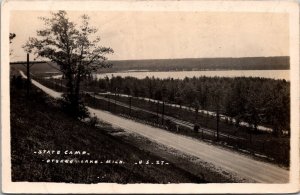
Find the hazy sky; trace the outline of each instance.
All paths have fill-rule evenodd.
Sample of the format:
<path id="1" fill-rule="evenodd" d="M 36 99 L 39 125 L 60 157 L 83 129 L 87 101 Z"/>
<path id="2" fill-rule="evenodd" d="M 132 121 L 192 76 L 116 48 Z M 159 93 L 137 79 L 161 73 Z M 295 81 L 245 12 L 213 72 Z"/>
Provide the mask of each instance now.
<path id="1" fill-rule="evenodd" d="M 122 11 L 116 12 L 68 12 L 70 19 L 75 22 L 79 22 L 79 16 L 83 14 L 88 14 L 91 18 L 91 24 L 99 29 L 99 34 L 102 39 L 102 45 L 112 47 L 115 52 L 109 59 L 150 59 L 175 58 L 227 57 L 270 56 L 285 56 L 289 55 L 289 28 L 288 15 L 279 13 L 262 13 L 196 12 L 128 12 Z M 25 43 L 29 36 L 36 36 L 36 30 L 42 28 L 43 24 L 38 18 L 40 16 L 49 16 L 49 12 L 16 11 L 11 12 L 10 25 L 10 32 L 16 33 L 16 37 L 11 45 L 14 52 L 11 58 L 12 61 L 25 60 L 26 56 L 21 46 Z"/>

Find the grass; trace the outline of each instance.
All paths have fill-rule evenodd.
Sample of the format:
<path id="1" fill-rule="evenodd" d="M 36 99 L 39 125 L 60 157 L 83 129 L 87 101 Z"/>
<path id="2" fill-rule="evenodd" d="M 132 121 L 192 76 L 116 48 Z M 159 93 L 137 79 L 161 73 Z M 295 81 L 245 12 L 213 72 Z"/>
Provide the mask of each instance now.
<path id="1" fill-rule="evenodd" d="M 206 182 L 201 178 L 197 177 L 171 163 L 168 165 L 135 165 L 134 163 L 140 160 L 149 160 L 154 163 L 157 160 L 162 160 L 168 162 L 167 160 L 140 149 L 109 134 L 106 132 L 115 131 L 112 127 L 102 124 L 98 127 L 91 127 L 86 123 L 72 119 L 62 112 L 56 100 L 52 99 L 36 88 L 32 87 L 29 97 L 26 97 L 26 91 L 24 85 L 18 86 L 11 85 L 11 145 L 12 167 L 12 181 L 49 182 L 88 183 L 110 182 L 119 183 L 200 183 Z M 125 164 L 82 164 L 46 163 L 45 159 L 98 159 L 99 161 L 114 160 L 122 160 L 126 162 Z M 66 155 L 62 154 L 58 155 L 52 154 L 41 155 L 33 153 L 43 149 L 47 150 L 74 151 L 86 151 L 90 153 L 90 156 L 80 155 Z"/>

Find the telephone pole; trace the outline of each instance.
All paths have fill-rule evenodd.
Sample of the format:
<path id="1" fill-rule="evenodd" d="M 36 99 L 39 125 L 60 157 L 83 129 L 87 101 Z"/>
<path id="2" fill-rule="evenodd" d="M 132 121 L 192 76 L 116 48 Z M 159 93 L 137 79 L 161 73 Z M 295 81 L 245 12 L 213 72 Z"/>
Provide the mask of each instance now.
<path id="1" fill-rule="evenodd" d="M 165 103 L 163 99 L 162 110 L 162 125 L 164 125 L 164 121 L 165 107 Z"/>
<path id="2" fill-rule="evenodd" d="M 30 84 L 31 84 L 30 79 L 30 70 L 29 57 L 29 53 L 27 53 L 27 96 L 29 96 Z"/>
<path id="3" fill-rule="evenodd" d="M 220 117 L 219 108 L 219 104 L 217 107 L 216 119 L 217 121 L 217 141 L 219 141 L 219 123 Z"/>

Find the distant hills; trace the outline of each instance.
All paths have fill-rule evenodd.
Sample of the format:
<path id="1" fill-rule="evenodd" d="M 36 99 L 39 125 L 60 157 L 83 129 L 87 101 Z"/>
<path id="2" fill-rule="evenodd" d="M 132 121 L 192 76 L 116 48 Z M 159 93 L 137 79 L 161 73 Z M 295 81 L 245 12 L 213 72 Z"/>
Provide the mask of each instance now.
<path id="1" fill-rule="evenodd" d="M 110 71 L 115 72 L 119 71 L 132 70 L 139 70 L 162 71 L 171 71 L 175 70 L 179 71 L 186 70 L 186 71 L 193 70 L 272 70 L 284 70 L 290 68 L 290 60 L 288 56 L 281 56 L 279 57 L 255 57 L 233 58 L 197 58 L 175 59 L 168 59 L 134 60 L 130 60 L 110 61 L 113 65 Z"/>
<path id="2" fill-rule="evenodd" d="M 102 69 L 99 71 L 103 72 L 107 72 L 134 71 L 176 71 L 207 70 L 288 70 L 290 67 L 290 58 L 287 56 L 280 56 L 276 57 L 254 57 L 232 58 L 196 58 L 174 59 L 160 59 L 138 60 L 113 60 L 108 62 L 113 64 L 112 68 Z M 33 71 L 40 72 L 57 72 L 57 65 L 52 63 L 38 62 L 32 68 Z M 25 62 L 13 62 L 12 65 L 23 67 L 20 64 Z"/>

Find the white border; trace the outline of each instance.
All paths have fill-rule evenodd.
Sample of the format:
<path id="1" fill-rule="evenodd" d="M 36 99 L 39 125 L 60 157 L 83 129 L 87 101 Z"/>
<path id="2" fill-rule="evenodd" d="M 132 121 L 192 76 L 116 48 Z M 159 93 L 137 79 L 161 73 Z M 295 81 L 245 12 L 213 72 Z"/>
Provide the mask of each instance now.
<path id="1" fill-rule="evenodd" d="M 16 1 L 9 1 L 7 0 L 2 2 L 1 21 L 1 119 L 2 141 L 2 190 L 7 193 L 269 193 L 288 193 L 297 192 L 299 187 L 299 83 L 299 13 L 297 1 L 80 1 Z M 117 184 L 71 184 L 57 183 L 11 182 L 10 161 L 10 125 L 9 72 L 9 41 L 9 18 L 11 10 L 27 10 L 31 11 L 54 10 L 58 9 L 73 10 L 107 11 L 183 11 L 228 12 L 266 12 L 289 13 L 290 33 L 291 90 L 291 158 L 290 183 L 286 184 L 169 184 L 165 185 L 159 184 L 129 184 L 125 185 Z"/>

